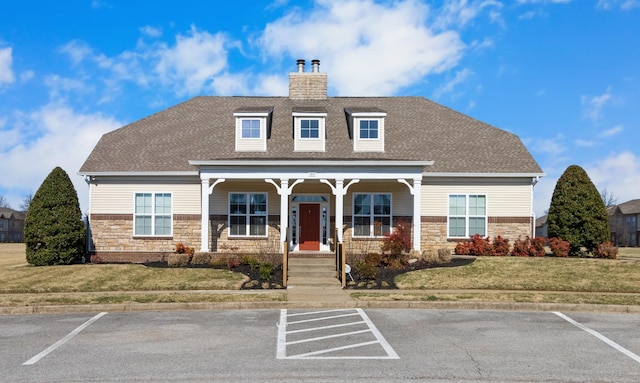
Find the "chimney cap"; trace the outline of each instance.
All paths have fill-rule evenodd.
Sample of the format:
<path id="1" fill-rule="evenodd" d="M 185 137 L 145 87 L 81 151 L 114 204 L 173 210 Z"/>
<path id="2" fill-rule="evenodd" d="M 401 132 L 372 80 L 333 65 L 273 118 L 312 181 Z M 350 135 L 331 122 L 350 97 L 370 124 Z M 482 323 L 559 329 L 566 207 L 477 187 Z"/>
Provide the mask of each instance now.
<path id="1" fill-rule="evenodd" d="M 304 72 L 305 62 L 305 60 L 303 59 L 298 59 L 297 62 L 298 72 L 300 72 L 300 73 Z"/>
<path id="2" fill-rule="evenodd" d="M 319 72 L 320 60 L 318 59 L 314 59 L 310 62 L 312 62 L 312 72 Z"/>

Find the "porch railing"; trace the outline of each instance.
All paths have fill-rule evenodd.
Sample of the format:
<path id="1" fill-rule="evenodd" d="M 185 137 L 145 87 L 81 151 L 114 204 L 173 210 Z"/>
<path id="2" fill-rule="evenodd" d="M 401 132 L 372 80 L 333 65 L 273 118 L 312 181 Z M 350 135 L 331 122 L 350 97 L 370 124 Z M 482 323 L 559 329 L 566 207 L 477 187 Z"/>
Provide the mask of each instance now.
<path id="1" fill-rule="evenodd" d="M 338 233 L 338 229 L 336 229 L 334 240 L 334 246 L 336 269 L 337 275 L 343 289 L 346 285 L 346 262 L 345 251 L 343 243 L 339 241 Z"/>

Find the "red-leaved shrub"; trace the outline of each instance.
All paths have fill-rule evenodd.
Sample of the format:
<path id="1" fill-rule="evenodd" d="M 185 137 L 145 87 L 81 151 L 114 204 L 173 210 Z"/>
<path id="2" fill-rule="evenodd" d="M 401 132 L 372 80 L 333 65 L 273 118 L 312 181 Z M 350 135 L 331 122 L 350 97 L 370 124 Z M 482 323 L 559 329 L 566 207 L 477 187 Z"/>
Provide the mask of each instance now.
<path id="1" fill-rule="evenodd" d="M 560 257 L 568 257 L 570 250 L 570 243 L 560 238 L 554 238 L 549 238 L 549 245 L 552 252 L 555 256 Z"/>
<path id="2" fill-rule="evenodd" d="M 530 238 L 527 236 L 523 241 L 520 236 L 519 236 L 514 243 L 513 250 L 512 248 L 511 255 L 514 256 L 523 257 L 527 257 L 529 256 Z"/>
<path id="3" fill-rule="evenodd" d="M 471 237 L 471 243 L 469 247 L 469 254 L 477 256 L 487 256 L 492 255 L 492 246 L 490 241 L 488 237 L 484 239 L 480 234 L 476 234 Z"/>
<path id="4" fill-rule="evenodd" d="M 618 247 L 615 246 L 609 241 L 606 242 L 598 245 L 598 247 L 595 251 L 595 256 L 599 258 L 614 259 L 618 258 L 617 257 L 618 251 Z"/>
<path id="5" fill-rule="evenodd" d="M 493 244 L 493 248 L 492 255 L 497 256 L 504 256 L 508 255 L 509 251 L 509 240 L 498 235 L 498 236 L 494 237 Z"/>
<path id="6" fill-rule="evenodd" d="M 546 242 L 545 238 L 539 237 L 537 237 L 532 239 L 531 238 L 530 243 L 529 252 L 531 256 L 539 257 L 543 257 L 546 255 L 546 251 L 544 247 Z"/>
<path id="7" fill-rule="evenodd" d="M 470 242 L 466 241 L 464 242 L 458 242 L 455 248 L 454 253 L 457 255 L 468 255 L 470 254 L 469 250 L 469 246 Z"/>

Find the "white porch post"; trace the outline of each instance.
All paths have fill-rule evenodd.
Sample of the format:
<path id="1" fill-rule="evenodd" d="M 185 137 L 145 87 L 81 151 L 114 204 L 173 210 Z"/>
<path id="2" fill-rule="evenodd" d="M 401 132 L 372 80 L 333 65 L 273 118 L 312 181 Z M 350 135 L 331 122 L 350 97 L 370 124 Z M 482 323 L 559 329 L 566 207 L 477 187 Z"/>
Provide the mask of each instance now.
<path id="1" fill-rule="evenodd" d="M 200 252 L 208 252 L 209 250 L 208 246 L 209 224 L 209 178 L 201 180 L 201 241 Z"/>
<path id="2" fill-rule="evenodd" d="M 289 188 L 289 179 L 281 179 L 279 187 L 276 182 L 271 179 L 265 179 L 265 182 L 270 183 L 275 186 L 277 193 L 281 196 L 280 207 L 280 232 L 281 236 L 280 245 L 280 251 L 283 251 L 283 244 L 286 239 L 286 236 L 288 228 L 288 212 L 289 214 L 288 201 L 289 197 L 291 194 L 294 186 L 305 181 L 302 179 L 297 179 Z"/>
<path id="3" fill-rule="evenodd" d="M 218 183 L 225 182 L 224 178 L 217 179 L 210 187 L 209 182 L 209 177 L 204 178 L 204 176 L 201 180 L 201 241 L 200 252 L 209 252 L 209 240 L 208 242 L 209 235 L 209 196 L 212 192 L 214 188 Z"/>
<path id="4" fill-rule="evenodd" d="M 343 223 L 343 210 L 344 212 L 343 203 L 343 198 L 346 194 L 349 187 L 354 184 L 359 182 L 359 179 L 354 179 L 349 182 L 345 187 L 344 184 L 344 179 L 336 179 L 336 183 L 335 188 L 327 179 L 320 179 L 320 182 L 327 184 L 331 189 L 336 198 L 335 217 L 335 226 L 337 231 L 338 237 L 338 241 L 341 242 L 343 241 L 343 235 L 342 231 Z"/>
<path id="5" fill-rule="evenodd" d="M 421 205 L 421 178 L 413 178 L 413 185 L 409 184 L 409 182 L 404 179 L 398 179 L 398 182 L 405 184 L 409 189 L 410 192 L 413 196 L 413 209 L 412 230 L 413 234 L 412 239 L 412 246 L 413 250 L 420 251 L 421 249 L 421 213 L 420 209 Z"/>

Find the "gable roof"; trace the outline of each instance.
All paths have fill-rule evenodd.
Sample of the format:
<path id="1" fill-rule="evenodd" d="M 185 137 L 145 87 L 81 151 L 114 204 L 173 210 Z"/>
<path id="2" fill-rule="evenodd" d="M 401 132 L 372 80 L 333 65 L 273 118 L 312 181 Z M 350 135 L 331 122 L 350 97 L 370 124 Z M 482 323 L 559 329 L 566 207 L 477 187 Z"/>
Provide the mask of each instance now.
<path id="1" fill-rule="evenodd" d="M 616 210 L 620 211 L 620 213 L 624 215 L 635 214 L 640 214 L 640 199 L 635 199 L 623 203 L 621 204 L 616 205 L 616 209 L 611 214 L 615 213 Z"/>
<path id="2" fill-rule="evenodd" d="M 9 219 L 14 218 L 20 220 L 24 220 L 25 218 L 25 213 L 8 208 L 0 207 L 0 218 Z"/>
<path id="3" fill-rule="evenodd" d="M 80 169 L 80 174 L 117 173 L 175 172 L 196 171 L 196 167 L 189 164 L 190 160 L 201 161 L 224 160 L 241 161 L 245 160 L 338 161 L 358 160 L 373 161 L 434 161 L 433 165 L 425 167 L 424 171 L 434 173 L 543 175 L 542 170 L 517 136 L 509 132 L 499 129 L 421 97 L 330 97 L 324 100 L 303 101 L 282 97 L 233 97 L 199 96 L 111 132 L 103 136 Z M 235 129 L 234 112 L 243 111 L 269 110 L 272 108 L 271 132 L 265 152 L 238 152 L 234 151 Z M 385 152 L 355 152 L 349 134 L 346 111 L 385 111 Z M 326 151 L 311 153 L 294 151 L 293 111 L 326 111 Z"/>

